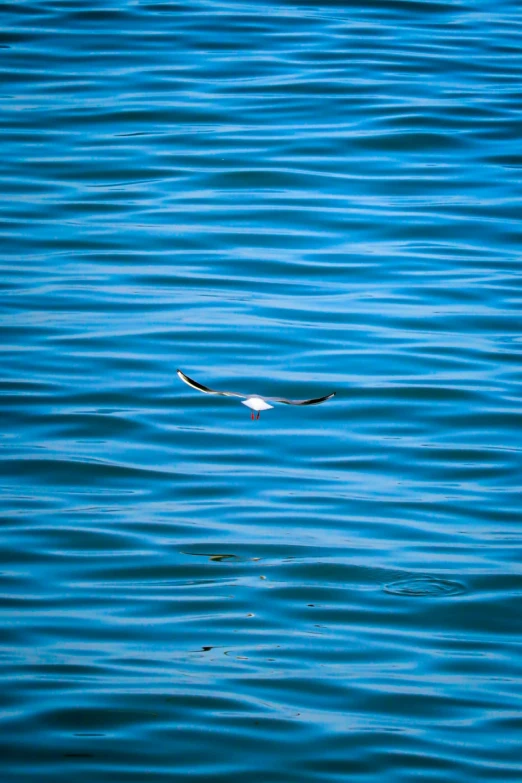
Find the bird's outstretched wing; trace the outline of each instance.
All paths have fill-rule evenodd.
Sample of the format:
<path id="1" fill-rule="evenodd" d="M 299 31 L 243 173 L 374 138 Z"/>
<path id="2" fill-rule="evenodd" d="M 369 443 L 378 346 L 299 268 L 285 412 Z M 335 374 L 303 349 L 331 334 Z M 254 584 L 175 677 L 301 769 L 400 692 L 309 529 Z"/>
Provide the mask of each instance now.
<path id="1" fill-rule="evenodd" d="M 270 397 L 262 398 L 267 401 L 281 403 L 291 405 L 299 405 L 303 406 L 308 405 L 314 405 L 319 404 L 335 396 L 336 392 L 317 398 L 305 400 L 290 400 L 282 398 L 268 398 Z"/>
<path id="2" fill-rule="evenodd" d="M 204 393 L 225 396 L 231 396 L 239 398 L 244 399 L 248 397 L 248 395 L 226 391 L 219 391 L 213 390 L 197 382 L 190 378 L 186 375 L 179 369 L 177 369 L 177 373 L 180 379 L 185 383 L 195 389 L 199 391 Z"/>

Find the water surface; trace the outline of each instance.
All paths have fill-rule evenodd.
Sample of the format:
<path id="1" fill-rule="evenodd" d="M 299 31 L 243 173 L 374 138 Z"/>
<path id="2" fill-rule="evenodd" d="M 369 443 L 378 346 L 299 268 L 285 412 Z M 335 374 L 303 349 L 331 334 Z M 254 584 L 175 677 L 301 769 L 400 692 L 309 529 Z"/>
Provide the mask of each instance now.
<path id="1" fill-rule="evenodd" d="M 447 781 L 521 781 L 520 734 L 522 727 L 521 343 L 522 15 L 518 2 L 379 0 L 352 3 L 186 2 L 95 2 L 30 0 L 2 5 L 0 34 L 2 370 L 0 597 L 1 645 L 0 749 L 5 783 L 133 783 L 169 781 L 280 783 Z M 238 401 L 201 395 L 177 381 L 176 367 L 212 387 L 300 398 L 338 391 L 334 400 L 316 408 L 277 407 L 254 422 Z"/>

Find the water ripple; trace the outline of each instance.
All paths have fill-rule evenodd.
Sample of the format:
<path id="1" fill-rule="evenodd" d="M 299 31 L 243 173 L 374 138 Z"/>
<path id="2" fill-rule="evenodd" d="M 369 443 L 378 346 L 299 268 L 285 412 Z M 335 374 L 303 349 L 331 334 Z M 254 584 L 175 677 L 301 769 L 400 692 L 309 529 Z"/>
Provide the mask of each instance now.
<path id="1" fill-rule="evenodd" d="M 388 593 L 395 595 L 421 597 L 442 597 L 458 595 L 465 591 L 465 586 L 456 581 L 441 579 L 435 577 L 423 576 L 411 576 L 385 585 L 384 590 Z"/>

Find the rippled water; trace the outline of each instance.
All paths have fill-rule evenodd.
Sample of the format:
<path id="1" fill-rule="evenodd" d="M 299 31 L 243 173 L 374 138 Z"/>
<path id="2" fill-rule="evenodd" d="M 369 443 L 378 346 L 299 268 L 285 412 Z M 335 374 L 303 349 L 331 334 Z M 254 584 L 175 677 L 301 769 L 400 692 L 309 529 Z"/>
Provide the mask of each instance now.
<path id="1" fill-rule="evenodd" d="M 333 781 L 520 781 L 522 712 L 521 361 L 522 7 L 517 2 L 457 0 L 367 0 L 354 3 L 96 2 L 34 0 L 2 4 L 0 34 L 2 333 L 1 713 L 0 749 L 5 783 L 190 781 L 297 783 Z M 254 422 L 237 400 L 204 396 L 178 382 L 176 367 L 212 387 L 302 398 L 337 390 L 335 399 L 317 408 L 277 407 Z"/>

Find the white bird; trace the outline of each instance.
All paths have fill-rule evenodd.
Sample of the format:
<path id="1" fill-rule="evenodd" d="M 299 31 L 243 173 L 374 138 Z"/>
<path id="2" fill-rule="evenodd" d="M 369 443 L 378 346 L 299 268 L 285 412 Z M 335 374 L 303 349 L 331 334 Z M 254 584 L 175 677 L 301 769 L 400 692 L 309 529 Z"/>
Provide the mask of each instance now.
<path id="1" fill-rule="evenodd" d="M 233 392 L 213 390 L 193 380 L 186 375 L 179 369 L 177 369 L 177 374 L 182 381 L 193 388 L 204 393 L 225 396 L 239 397 L 242 403 L 252 410 L 251 419 L 260 418 L 260 411 L 274 408 L 269 402 L 281 403 L 291 405 L 313 405 L 321 403 L 335 396 L 335 392 L 318 398 L 303 400 L 290 400 L 282 398 L 277 398 L 263 397 L 259 395 L 249 395 Z M 257 417 L 254 416 L 254 411 L 257 411 Z"/>

